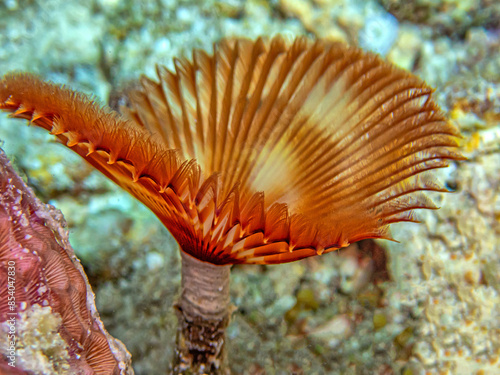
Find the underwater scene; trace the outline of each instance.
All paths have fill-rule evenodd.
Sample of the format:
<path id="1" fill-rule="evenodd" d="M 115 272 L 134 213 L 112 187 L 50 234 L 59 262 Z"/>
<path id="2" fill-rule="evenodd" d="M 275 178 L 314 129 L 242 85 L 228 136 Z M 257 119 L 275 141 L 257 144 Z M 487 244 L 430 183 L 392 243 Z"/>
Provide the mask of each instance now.
<path id="1" fill-rule="evenodd" d="M 497 0 L 204 0 L 88 0 L 0 0 L 0 374 L 87 375 L 223 374 L 250 375 L 393 375 L 500 375 L 500 4 Z"/>

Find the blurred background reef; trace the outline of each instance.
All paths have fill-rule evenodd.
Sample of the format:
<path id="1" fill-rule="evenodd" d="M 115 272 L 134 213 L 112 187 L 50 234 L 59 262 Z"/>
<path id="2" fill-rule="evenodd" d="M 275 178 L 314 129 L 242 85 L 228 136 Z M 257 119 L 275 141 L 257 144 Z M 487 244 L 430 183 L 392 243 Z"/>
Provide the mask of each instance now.
<path id="1" fill-rule="evenodd" d="M 455 192 L 434 198 L 441 210 L 417 214 L 422 224 L 399 224 L 393 228 L 393 236 L 401 243 L 365 241 L 344 251 L 282 266 L 235 266 L 232 273 L 231 298 L 238 307 L 228 331 L 231 368 L 234 374 L 500 374 L 500 161 L 500 2 L 493 0 L 359 0 L 227 0 L 223 1 L 167 0 L 144 1 L 118 0 L 0 0 L 0 75 L 12 70 L 29 71 L 95 96 L 96 101 L 106 103 L 142 73 L 152 77 L 157 63 L 171 67 L 174 56 L 189 56 L 193 48 L 211 49 L 212 43 L 224 37 L 239 36 L 304 35 L 349 43 L 385 56 L 391 62 L 415 73 L 436 89 L 435 99 L 463 133 L 464 151 L 469 160 L 440 172 L 439 179 Z M 177 245 L 153 214 L 66 149 L 53 143 L 52 136 L 4 117 L 0 117 L 0 141 L 16 167 L 43 201 L 53 204 L 65 214 L 73 248 L 82 261 L 97 296 L 97 306 L 108 331 L 127 345 L 137 375 L 156 374 L 167 367 L 172 356 L 176 319 L 172 306 L 180 279 Z"/>

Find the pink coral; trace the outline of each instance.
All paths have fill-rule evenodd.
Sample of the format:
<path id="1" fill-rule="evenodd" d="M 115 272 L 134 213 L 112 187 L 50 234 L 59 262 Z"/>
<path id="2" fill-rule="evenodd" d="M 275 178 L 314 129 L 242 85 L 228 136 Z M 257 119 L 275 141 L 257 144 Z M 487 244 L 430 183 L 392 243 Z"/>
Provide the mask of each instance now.
<path id="1" fill-rule="evenodd" d="M 0 286 L 0 323 L 13 318 L 18 321 L 33 305 L 50 306 L 53 313 L 61 315 L 61 322 L 58 332 L 67 345 L 69 368 L 84 374 L 129 374 L 133 371 L 126 368 L 130 356 L 118 341 L 109 336 L 98 317 L 94 303 L 94 296 L 82 268 L 67 241 L 61 220 L 55 218 L 59 213 L 39 201 L 11 167 L 5 154 L 0 149 Z M 4 373 L 9 369 L 7 356 L 0 356 L 0 373 Z M 11 305 L 7 302 L 10 295 Z M 16 349 L 20 349 L 18 342 Z"/>

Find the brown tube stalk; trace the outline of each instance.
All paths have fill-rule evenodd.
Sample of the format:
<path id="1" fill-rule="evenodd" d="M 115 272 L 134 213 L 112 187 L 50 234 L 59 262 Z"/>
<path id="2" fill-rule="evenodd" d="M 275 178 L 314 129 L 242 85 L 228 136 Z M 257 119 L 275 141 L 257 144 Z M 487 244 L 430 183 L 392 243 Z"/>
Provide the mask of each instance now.
<path id="1" fill-rule="evenodd" d="M 229 287 L 230 265 L 219 266 L 201 261 L 181 251 L 182 269 L 181 294 L 176 306 L 179 321 L 176 350 L 174 364 L 174 374 L 198 373 L 215 374 L 221 373 L 220 369 L 225 368 L 225 330 L 229 322 L 231 313 L 229 293 Z"/>

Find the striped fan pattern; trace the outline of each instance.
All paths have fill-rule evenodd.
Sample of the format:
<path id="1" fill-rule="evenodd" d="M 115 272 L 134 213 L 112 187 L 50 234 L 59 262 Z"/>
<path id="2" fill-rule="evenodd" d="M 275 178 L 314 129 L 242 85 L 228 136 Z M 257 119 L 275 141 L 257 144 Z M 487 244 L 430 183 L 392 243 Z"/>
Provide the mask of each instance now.
<path id="1" fill-rule="evenodd" d="M 450 160 L 464 159 L 458 151 L 459 132 L 446 119 L 431 98 L 432 90 L 416 77 L 383 61 L 379 57 L 342 44 L 298 38 L 290 42 L 278 36 L 267 40 L 228 39 L 215 44 L 212 55 L 196 49 L 191 59 L 176 59 L 174 72 L 158 65 L 156 79 L 143 78 L 128 95 L 130 105 L 121 109 L 121 114 L 100 106 L 84 95 L 47 82 L 28 74 L 8 74 L 0 82 L 0 108 L 45 129 L 111 179 L 149 207 L 176 238 L 182 250 L 200 260 L 216 264 L 257 263 L 261 264 L 282 263 L 332 251 L 366 238 L 391 238 L 388 229 L 390 223 L 414 220 L 413 209 L 436 208 L 422 191 L 447 191 L 432 180 L 427 171 L 448 166 Z"/>

